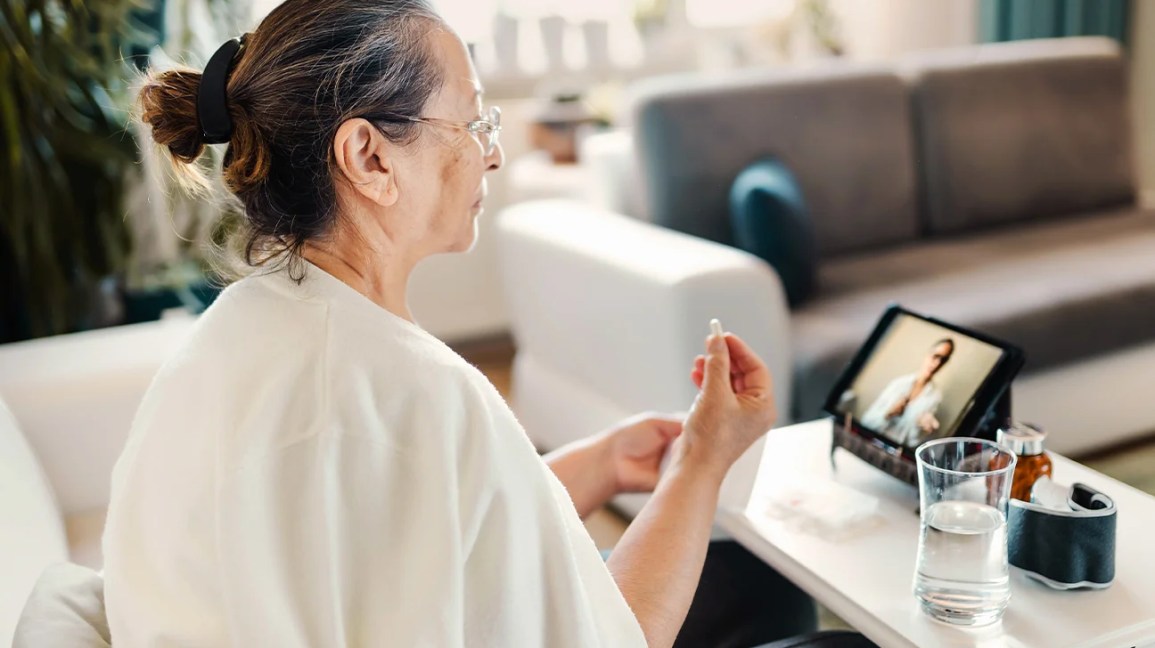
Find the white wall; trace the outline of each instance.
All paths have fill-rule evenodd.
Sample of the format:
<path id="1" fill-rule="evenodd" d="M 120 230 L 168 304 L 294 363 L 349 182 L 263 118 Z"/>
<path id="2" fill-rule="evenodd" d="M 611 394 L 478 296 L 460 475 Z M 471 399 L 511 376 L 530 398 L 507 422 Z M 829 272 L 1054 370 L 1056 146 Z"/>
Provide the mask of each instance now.
<path id="1" fill-rule="evenodd" d="M 911 51 L 967 45 L 976 42 L 978 30 L 978 0 L 833 0 L 832 7 L 839 17 L 848 56 L 858 60 L 885 60 Z"/>
<path id="2" fill-rule="evenodd" d="M 499 253 L 492 235 L 492 219 L 509 201 L 505 174 L 499 172 L 490 176 L 490 191 L 485 212 L 480 220 L 480 234 L 475 250 L 465 255 L 444 255 L 430 259 L 419 267 L 410 284 L 410 304 L 416 318 L 431 333 L 449 341 L 457 341 L 500 333 L 508 329 L 508 320 L 498 272 Z M 834 0 L 834 8 L 840 17 L 849 55 L 857 59 L 885 59 L 913 50 L 973 43 L 977 30 L 977 0 Z M 506 127 L 501 135 L 507 161 L 529 151 L 525 133 L 534 104 L 531 100 L 493 99 L 502 106 Z M 264 16 L 279 0 L 254 0 L 254 16 Z"/>

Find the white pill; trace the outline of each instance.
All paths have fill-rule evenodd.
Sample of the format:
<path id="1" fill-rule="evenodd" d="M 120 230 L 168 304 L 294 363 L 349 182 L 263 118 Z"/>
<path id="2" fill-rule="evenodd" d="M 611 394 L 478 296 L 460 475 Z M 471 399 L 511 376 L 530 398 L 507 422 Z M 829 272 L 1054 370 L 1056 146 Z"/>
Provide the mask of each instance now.
<path id="1" fill-rule="evenodd" d="M 712 334 L 718 336 L 724 336 L 724 330 L 719 320 L 715 318 L 710 320 L 710 326 Z"/>

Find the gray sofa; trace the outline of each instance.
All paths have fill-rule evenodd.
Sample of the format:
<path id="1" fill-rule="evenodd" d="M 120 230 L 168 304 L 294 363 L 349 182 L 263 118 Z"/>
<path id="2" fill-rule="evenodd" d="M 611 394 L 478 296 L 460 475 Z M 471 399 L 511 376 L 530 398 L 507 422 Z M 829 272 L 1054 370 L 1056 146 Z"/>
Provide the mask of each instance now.
<path id="1" fill-rule="evenodd" d="M 653 79 L 636 90 L 632 128 L 596 137 L 582 149 L 593 182 L 588 201 L 534 201 L 504 209 L 496 223 L 504 290 L 517 344 L 512 386 L 516 413 L 540 448 L 558 447 L 641 410 L 684 410 L 697 394 L 687 374 L 713 316 L 746 339 L 774 373 L 780 425 L 814 418 L 835 377 L 888 303 L 897 301 L 917 310 L 1010 339 L 1025 348 L 1031 359 L 1014 386 L 1014 413 L 1049 429 L 1048 448 L 1066 454 L 1089 452 L 1155 431 L 1155 215 L 1136 206 L 1126 61 L 1111 40 L 1074 38 L 981 46 L 909 57 L 887 67 L 834 62 L 806 69 Z M 803 197 L 816 258 L 814 292 L 803 301 L 789 299 L 788 276 L 755 255 L 733 247 L 728 192 L 744 167 L 771 156 L 788 166 Z M 757 445 L 733 469 L 723 496 L 727 507 L 743 507 L 761 455 Z M 631 511 L 638 502 L 618 502 Z"/>
<path id="2" fill-rule="evenodd" d="M 791 311 L 793 366 L 792 419 L 817 417 L 830 386 L 889 301 L 1010 340 L 1027 350 L 1026 376 L 1155 343 L 1155 216 L 1137 207 L 1126 61 L 1112 40 L 1096 38 L 1073 38 L 990 45 L 911 56 L 892 66 L 838 65 L 787 73 L 752 72 L 724 79 L 666 78 L 642 87 L 636 101 L 634 137 L 651 220 L 663 226 L 731 245 L 728 193 L 736 175 L 752 162 L 771 155 L 789 167 L 803 192 L 818 251 L 817 291 Z M 1113 387 L 1087 384 L 1088 392 Z M 1146 377 L 1155 385 L 1155 364 Z"/>

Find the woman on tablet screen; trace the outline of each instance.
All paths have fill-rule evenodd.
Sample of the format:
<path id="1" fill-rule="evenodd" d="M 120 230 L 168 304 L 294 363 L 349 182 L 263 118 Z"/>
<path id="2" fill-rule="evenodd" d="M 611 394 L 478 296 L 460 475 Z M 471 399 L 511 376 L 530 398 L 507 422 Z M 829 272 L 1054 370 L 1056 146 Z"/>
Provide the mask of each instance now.
<path id="1" fill-rule="evenodd" d="M 912 447 L 924 438 L 938 431 L 940 424 L 935 414 L 942 400 L 942 390 L 932 378 L 948 363 L 956 347 L 952 339 L 946 338 L 936 342 L 919 371 L 898 377 L 891 381 L 862 417 L 860 423 L 900 445 Z"/>

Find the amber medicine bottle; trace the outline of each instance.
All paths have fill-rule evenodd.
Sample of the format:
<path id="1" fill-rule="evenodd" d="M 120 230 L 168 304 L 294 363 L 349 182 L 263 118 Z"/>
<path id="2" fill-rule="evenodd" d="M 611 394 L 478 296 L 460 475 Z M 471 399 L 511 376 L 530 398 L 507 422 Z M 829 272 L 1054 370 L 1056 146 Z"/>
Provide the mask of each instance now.
<path id="1" fill-rule="evenodd" d="M 998 431 L 998 442 L 1013 451 L 1018 457 L 1012 480 L 1011 498 L 1030 502 L 1032 487 L 1039 478 L 1052 475 L 1052 461 L 1044 450 L 1045 432 L 1035 425 L 1012 421 L 1007 427 Z"/>

